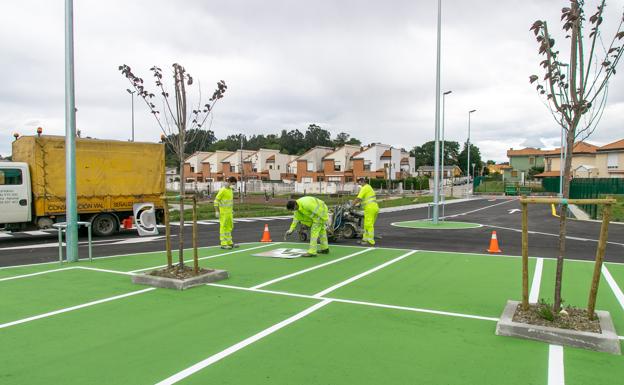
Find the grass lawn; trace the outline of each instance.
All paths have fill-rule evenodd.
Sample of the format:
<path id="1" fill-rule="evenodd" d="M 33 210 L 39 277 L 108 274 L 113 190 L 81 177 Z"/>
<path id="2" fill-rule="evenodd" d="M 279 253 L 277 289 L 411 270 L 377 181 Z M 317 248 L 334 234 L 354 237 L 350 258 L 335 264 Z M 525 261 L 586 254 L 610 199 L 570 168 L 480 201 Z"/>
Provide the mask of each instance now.
<path id="1" fill-rule="evenodd" d="M 214 247 L 200 249 L 201 266 L 228 269 L 230 279 L 180 292 L 131 284 L 130 275 L 159 266 L 166 260 L 162 252 L 115 256 L 70 264 L 52 263 L 0 269 L 0 384 L 233 384 L 309 385 L 344 384 L 372 385 L 385 384 L 469 384 L 549 385 L 549 373 L 561 371 L 566 384 L 614 385 L 624 379 L 624 357 L 565 347 L 562 362 L 550 361 L 549 344 L 495 335 L 495 325 L 507 299 L 520 299 L 521 259 L 516 257 L 332 245 L 330 254 L 312 258 L 283 259 L 258 257 L 253 254 L 277 248 L 307 248 L 301 243 L 251 243 L 227 252 Z M 619 302 L 616 292 L 624 286 L 624 264 L 606 263 L 617 289 L 603 279 L 599 287 L 598 308 L 611 312 L 619 335 L 624 334 L 624 303 Z M 568 260 L 563 292 L 567 303 L 584 305 L 594 264 Z M 535 258 L 529 258 L 529 279 L 542 298 L 550 297 L 555 261 L 546 259 L 539 270 Z"/>

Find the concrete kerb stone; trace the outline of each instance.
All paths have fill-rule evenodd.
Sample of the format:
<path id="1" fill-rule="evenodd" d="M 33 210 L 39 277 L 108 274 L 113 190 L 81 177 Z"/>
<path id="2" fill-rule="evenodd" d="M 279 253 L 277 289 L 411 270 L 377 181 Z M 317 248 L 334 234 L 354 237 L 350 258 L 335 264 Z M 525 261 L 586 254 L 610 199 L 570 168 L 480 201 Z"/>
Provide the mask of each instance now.
<path id="1" fill-rule="evenodd" d="M 521 338 L 546 342 L 552 344 L 575 347 L 614 354 L 621 355 L 620 341 L 616 332 L 609 312 L 605 311 L 595 311 L 599 318 L 602 333 L 595 333 L 541 326 L 515 322 L 513 320 L 513 316 L 520 302 L 509 300 L 506 305 L 502 315 L 497 324 L 496 331 L 496 335 L 516 337 Z"/>
<path id="2" fill-rule="evenodd" d="M 197 286 L 215 282 L 227 279 L 229 276 L 228 272 L 224 270 L 214 270 L 211 272 L 187 279 L 178 279 L 156 276 L 143 273 L 141 274 L 136 274 L 132 276 L 132 282 L 135 284 L 146 285 L 160 288 L 164 288 L 180 290 L 185 290 L 195 286 Z"/>

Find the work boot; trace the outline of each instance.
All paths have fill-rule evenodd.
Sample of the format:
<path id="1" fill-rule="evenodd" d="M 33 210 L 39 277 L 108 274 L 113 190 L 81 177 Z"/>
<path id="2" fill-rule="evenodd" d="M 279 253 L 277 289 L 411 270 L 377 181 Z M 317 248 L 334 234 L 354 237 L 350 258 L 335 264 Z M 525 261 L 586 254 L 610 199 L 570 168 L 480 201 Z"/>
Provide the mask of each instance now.
<path id="1" fill-rule="evenodd" d="M 317 254 L 315 254 L 307 252 L 308 253 L 303 254 L 302 257 L 317 257 Z"/>
<path id="2" fill-rule="evenodd" d="M 233 248 L 239 248 L 239 245 L 234 243 L 235 244 L 230 245 L 232 249 Z"/>
<path id="3" fill-rule="evenodd" d="M 223 245 L 219 248 L 226 250 L 232 249 L 232 246 L 230 245 Z"/>
<path id="4" fill-rule="evenodd" d="M 318 251 L 318 253 L 323 254 L 329 254 L 330 251 L 328 247 L 327 249 L 323 249 Z"/>

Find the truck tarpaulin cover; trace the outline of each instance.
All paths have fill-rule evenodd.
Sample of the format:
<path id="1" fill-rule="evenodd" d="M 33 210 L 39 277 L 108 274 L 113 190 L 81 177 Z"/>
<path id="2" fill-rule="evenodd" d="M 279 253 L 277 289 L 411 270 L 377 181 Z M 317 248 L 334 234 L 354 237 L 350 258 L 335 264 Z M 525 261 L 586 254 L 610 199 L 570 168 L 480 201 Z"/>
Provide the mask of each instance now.
<path id="1" fill-rule="evenodd" d="M 162 204 L 159 198 L 164 192 L 164 181 L 165 165 L 163 144 L 76 138 L 76 164 L 78 207 L 79 212 L 123 211 L 131 211 L 134 203 L 153 202 L 160 208 Z M 28 163 L 31 173 L 36 216 L 65 212 L 65 138 L 61 136 L 24 136 L 13 142 L 13 160 Z"/>

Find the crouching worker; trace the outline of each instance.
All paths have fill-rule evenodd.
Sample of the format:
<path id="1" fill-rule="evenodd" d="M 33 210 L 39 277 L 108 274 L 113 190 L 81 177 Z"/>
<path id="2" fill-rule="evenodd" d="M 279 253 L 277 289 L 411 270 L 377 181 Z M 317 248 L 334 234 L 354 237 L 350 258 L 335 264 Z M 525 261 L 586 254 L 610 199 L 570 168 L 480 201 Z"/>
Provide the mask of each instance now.
<path id="1" fill-rule="evenodd" d="M 307 196 L 296 200 L 290 200 L 287 204 L 287 209 L 294 212 L 292 224 L 286 234 L 289 235 L 293 233 L 299 223 L 310 227 L 310 242 L 308 251 L 303 257 L 313 257 L 317 255 L 317 241 L 321 240 L 319 253 L 324 254 L 329 253 L 329 249 L 326 228 L 326 223 L 328 219 L 328 209 L 325 203 L 321 200 L 314 197 Z"/>
<path id="2" fill-rule="evenodd" d="M 353 202 L 353 205 L 361 204 L 364 211 L 364 230 L 361 243 L 360 244 L 368 246 L 375 246 L 375 234 L 374 227 L 379 211 L 379 207 L 376 200 L 376 195 L 372 187 L 367 183 L 365 178 L 359 178 L 358 183 L 361 187 L 360 191 L 357 197 Z"/>
<path id="3" fill-rule="evenodd" d="M 237 183 L 237 179 L 234 177 L 229 177 L 226 181 L 225 185 L 219 191 L 214 201 L 215 213 L 215 217 L 219 219 L 220 243 L 222 249 L 231 249 L 239 246 L 233 243 L 232 233 L 233 229 L 233 194 L 232 187 Z"/>

